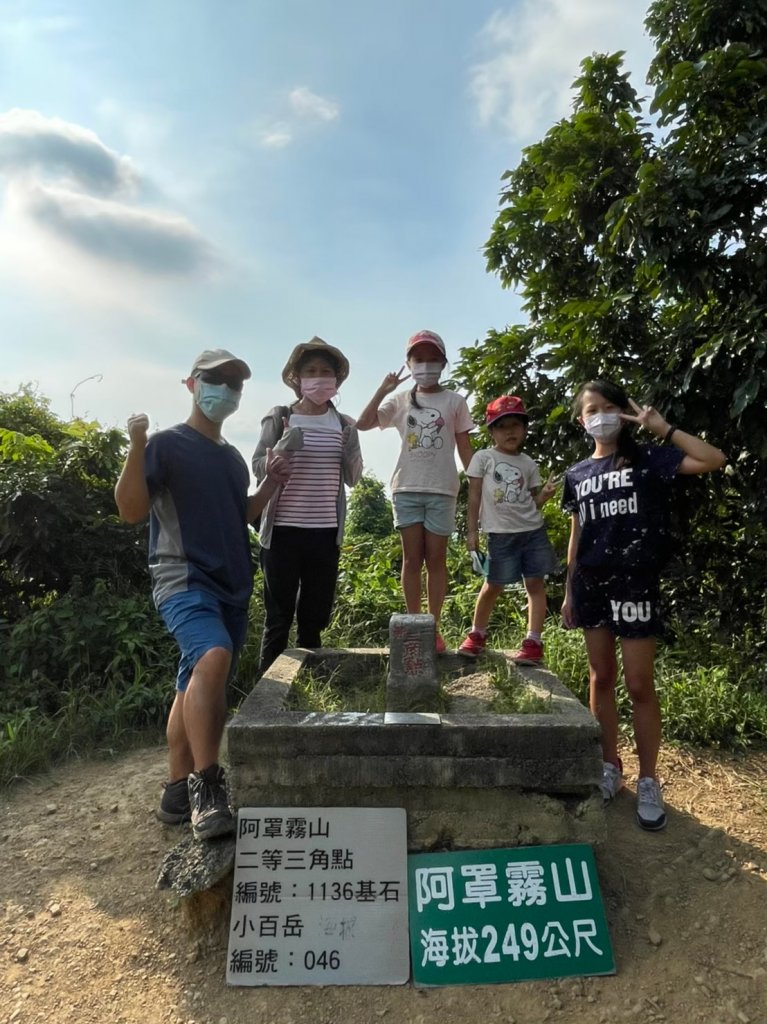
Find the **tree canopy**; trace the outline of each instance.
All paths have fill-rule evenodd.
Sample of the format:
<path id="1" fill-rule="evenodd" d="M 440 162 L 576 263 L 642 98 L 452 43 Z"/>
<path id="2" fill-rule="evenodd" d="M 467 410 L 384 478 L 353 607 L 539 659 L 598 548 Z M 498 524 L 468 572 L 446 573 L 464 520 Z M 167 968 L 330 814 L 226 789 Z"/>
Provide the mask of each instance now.
<path id="1" fill-rule="evenodd" d="M 115 589 L 147 588 L 145 527 L 130 527 L 118 521 L 112 490 L 124 458 L 125 438 L 121 431 L 78 420 L 63 422 L 51 412 L 49 402 L 27 386 L 14 393 L 0 393 L 0 616 L 14 622 L 37 603 L 68 592 L 74 586 L 89 591 L 99 579 Z"/>
<path id="2" fill-rule="evenodd" d="M 570 421 L 569 400 L 583 381 L 601 375 L 619 380 L 637 400 L 658 406 L 669 419 L 721 446 L 730 456 L 729 472 L 689 488 L 689 542 L 684 572 L 709 583 L 720 613 L 731 622 L 742 616 L 744 591 L 757 598 L 749 608 L 756 620 L 764 614 L 764 580 L 767 575 L 767 320 L 767 0 L 656 0 L 648 9 L 646 24 L 656 48 L 647 78 L 655 91 L 647 115 L 623 65 L 623 53 L 589 55 L 582 62 L 571 116 L 554 125 L 542 140 L 526 148 L 518 166 L 504 173 L 500 209 L 485 249 L 488 270 L 521 293 L 528 322 L 491 332 L 483 342 L 464 349 L 454 377 L 474 392 L 478 413 L 488 399 L 509 391 L 522 395 L 532 414 L 532 451 L 561 466 L 583 455 L 581 434 Z"/>

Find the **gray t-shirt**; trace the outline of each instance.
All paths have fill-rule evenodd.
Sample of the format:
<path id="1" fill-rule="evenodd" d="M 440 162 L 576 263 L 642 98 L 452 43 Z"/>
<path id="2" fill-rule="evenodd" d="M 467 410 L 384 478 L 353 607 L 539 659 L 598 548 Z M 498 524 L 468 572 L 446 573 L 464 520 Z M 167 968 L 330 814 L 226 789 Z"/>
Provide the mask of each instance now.
<path id="1" fill-rule="evenodd" d="M 519 533 L 539 529 L 543 524 L 543 518 L 535 503 L 531 490 L 541 486 L 542 481 L 536 463 L 526 454 L 506 454 L 494 449 L 484 449 L 475 453 L 467 470 L 467 476 L 482 479 L 482 489 L 480 509 L 480 527 L 486 533 Z"/>

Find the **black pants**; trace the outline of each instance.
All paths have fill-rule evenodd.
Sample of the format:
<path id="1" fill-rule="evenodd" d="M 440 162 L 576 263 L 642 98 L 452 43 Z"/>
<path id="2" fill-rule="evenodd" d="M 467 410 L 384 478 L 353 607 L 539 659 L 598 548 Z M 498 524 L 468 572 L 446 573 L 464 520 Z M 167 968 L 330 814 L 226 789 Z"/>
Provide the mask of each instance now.
<path id="1" fill-rule="evenodd" d="M 294 615 L 297 622 L 296 646 L 316 649 L 321 646 L 321 632 L 328 624 L 331 616 L 338 573 L 339 552 L 336 527 L 319 529 L 284 526 L 274 526 L 270 549 L 261 548 L 260 558 L 263 572 L 265 619 L 261 650 L 260 671 L 264 672 L 286 648 Z"/>

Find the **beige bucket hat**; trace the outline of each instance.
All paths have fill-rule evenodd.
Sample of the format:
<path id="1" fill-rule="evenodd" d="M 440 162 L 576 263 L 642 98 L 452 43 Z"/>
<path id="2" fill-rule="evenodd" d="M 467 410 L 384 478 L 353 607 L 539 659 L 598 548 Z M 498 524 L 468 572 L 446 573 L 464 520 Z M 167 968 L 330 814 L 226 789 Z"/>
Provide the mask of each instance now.
<path id="1" fill-rule="evenodd" d="M 299 387 L 299 380 L 297 368 L 303 356 L 309 353 L 315 353 L 323 356 L 336 365 L 337 370 L 336 374 L 338 385 L 345 381 L 349 374 L 349 362 L 342 352 L 337 348 L 315 335 L 310 341 L 297 345 L 291 354 L 282 372 L 282 379 L 286 385 L 295 390 Z"/>

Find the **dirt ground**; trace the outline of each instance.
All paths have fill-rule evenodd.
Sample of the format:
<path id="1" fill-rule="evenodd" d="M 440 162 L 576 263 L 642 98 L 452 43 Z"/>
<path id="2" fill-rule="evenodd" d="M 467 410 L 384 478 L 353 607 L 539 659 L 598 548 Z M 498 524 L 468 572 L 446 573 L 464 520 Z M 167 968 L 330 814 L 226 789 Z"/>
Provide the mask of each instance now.
<path id="1" fill-rule="evenodd" d="M 0 1022 L 75 1024 L 245 1024 L 352 1024 L 499 1021 L 516 1024 L 557 1021 L 593 1023 L 677 1021 L 692 1024 L 767 1024 L 767 754 L 739 758 L 665 748 L 660 763 L 669 813 L 669 827 L 663 834 L 642 833 L 633 821 L 636 760 L 624 752 L 629 786 L 607 811 L 608 841 L 596 857 L 617 965 L 616 976 L 493 986 L 416 990 L 412 986 L 363 988 L 228 988 L 225 983 L 228 919 L 226 888 L 210 894 L 193 909 L 173 903 L 153 886 L 164 851 L 179 840 L 179 832 L 158 824 L 152 815 L 164 770 L 164 751 L 153 747 L 111 760 L 72 764 L 50 776 L 36 777 L 0 797 Z"/>

